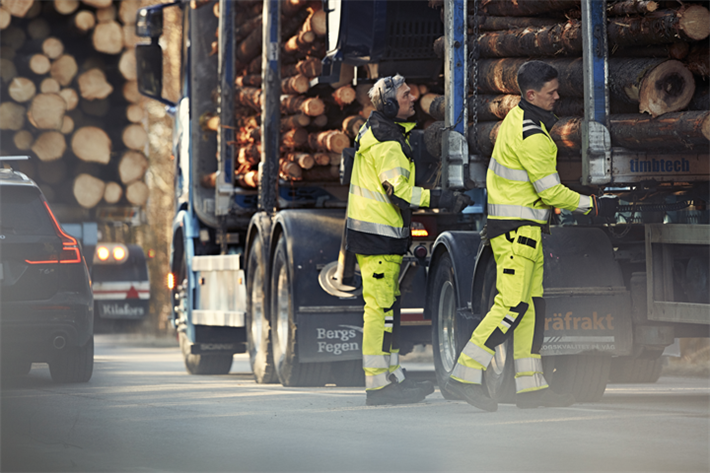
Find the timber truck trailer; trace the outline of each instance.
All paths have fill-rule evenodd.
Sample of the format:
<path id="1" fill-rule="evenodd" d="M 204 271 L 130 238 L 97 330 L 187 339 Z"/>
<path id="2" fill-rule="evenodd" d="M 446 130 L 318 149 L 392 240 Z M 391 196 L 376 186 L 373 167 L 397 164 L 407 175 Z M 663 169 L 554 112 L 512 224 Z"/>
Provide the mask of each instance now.
<path id="1" fill-rule="evenodd" d="M 477 204 L 457 215 L 424 208 L 413 213 L 411 252 L 406 255 L 401 272 L 402 308 L 402 355 L 418 344 L 432 344 L 437 376 L 441 383 L 450 373 L 460 350 L 495 298 L 495 264 L 489 247 L 481 244 L 486 172 L 496 128 L 478 109 L 488 100 L 484 94 L 520 94 L 486 85 L 504 83 L 503 65 L 546 54 L 492 51 L 479 27 L 486 17 L 536 16 L 548 30 L 568 20 L 578 33 L 568 41 L 572 59 L 553 59 L 577 72 L 561 74 L 561 89 L 577 100 L 577 110 L 562 132 L 552 132 L 560 150 L 558 165 L 562 182 L 583 193 L 617 193 L 622 204 L 613 223 L 559 212 L 544 240 L 546 319 L 542 354 L 546 377 L 557 391 L 572 392 L 579 401 L 599 400 L 615 365 L 623 372 L 653 365 L 674 338 L 709 336 L 708 268 L 710 233 L 708 222 L 708 133 L 710 111 L 681 111 L 656 118 L 638 113 L 632 116 L 612 114 L 617 84 L 611 79 L 619 59 L 610 56 L 606 2 L 596 0 L 519 2 L 514 5 L 547 4 L 548 10 L 516 12 L 512 2 L 500 0 L 388 1 L 328 1 L 307 3 L 301 12 L 298 0 L 228 2 L 178 2 L 144 8 L 138 12 L 136 34 L 151 41 L 136 48 L 139 88 L 147 96 L 162 101 L 175 118 L 173 149 L 176 164 L 175 203 L 170 273 L 174 323 L 188 371 L 195 374 L 228 373 L 233 354 L 248 352 L 256 382 L 280 382 L 287 386 L 363 385 L 361 356 L 363 302 L 357 273 L 342 243 L 348 188 L 321 173 L 298 180 L 285 168 L 306 145 L 289 141 L 295 136 L 280 113 L 295 113 L 289 104 L 320 98 L 328 107 L 325 129 L 339 129 L 354 106 L 327 98 L 348 84 L 369 86 L 379 78 L 400 73 L 421 92 L 439 93 L 440 124 L 419 110 L 417 118 L 429 126 L 410 135 L 417 165 L 417 185 L 471 191 Z M 165 9 L 180 11 L 181 59 L 180 98 L 174 103 L 163 97 L 161 34 Z M 512 342 L 499 347 L 483 379 L 491 394 L 502 401 L 514 398 Z M 318 55 L 320 70 L 300 99 L 292 99 L 287 78 L 309 56 Z M 327 21 L 322 48 L 304 45 L 309 18 L 321 9 Z M 245 114 L 256 113 L 259 158 L 249 162 L 244 130 Z M 635 141 L 617 130 L 625 116 L 634 132 L 661 124 L 676 141 L 655 139 L 653 130 Z M 310 117 L 308 144 L 319 150 L 317 116 Z M 555 16 L 562 3 L 577 11 L 577 21 Z M 433 43 L 439 38 L 443 59 L 434 54 Z M 676 74 L 673 83 L 694 78 Z M 436 117 L 433 104 L 424 111 Z"/>

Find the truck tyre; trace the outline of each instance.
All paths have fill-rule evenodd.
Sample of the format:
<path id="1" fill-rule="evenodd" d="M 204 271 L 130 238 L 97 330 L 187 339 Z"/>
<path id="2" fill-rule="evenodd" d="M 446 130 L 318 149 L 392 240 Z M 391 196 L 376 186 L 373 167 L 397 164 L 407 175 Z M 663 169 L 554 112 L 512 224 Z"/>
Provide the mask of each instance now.
<path id="1" fill-rule="evenodd" d="M 661 374 L 662 368 L 662 352 L 659 352 L 657 356 L 649 357 L 639 357 L 635 358 L 627 356 L 612 358 L 609 379 L 611 383 L 653 383 L 657 382 Z"/>
<path id="2" fill-rule="evenodd" d="M 94 344 L 93 334 L 84 346 L 76 347 L 67 347 L 58 353 L 56 357 L 49 362 L 50 375 L 53 381 L 57 383 L 80 383 L 89 381 L 93 372 Z"/>
<path id="3" fill-rule="evenodd" d="M 349 360 L 351 361 L 332 362 L 330 365 L 330 369 L 332 380 L 337 386 L 344 387 L 365 387 L 365 375 L 361 360 Z"/>
<path id="4" fill-rule="evenodd" d="M 214 375 L 229 374 L 233 360 L 233 355 L 216 355 L 194 354 L 190 353 L 190 343 L 185 332 L 181 331 L 179 334 L 179 342 L 185 365 L 188 372 L 194 375 Z"/>
<path id="5" fill-rule="evenodd" d="M 513 335 L 495 348 L 495 355 L 483 375 L 483 383 L 486 387 L 491 397 L 501 403 L 515 403 L 515 375 L 513 341 Z M 496 288 L 496 264 L 494 258 L 489 258 L 483 276 L 483 285 L 481 297 L 481 315 L 484 316 L 490 309 L 498 292 Z"/>
<path id="6" fill-rule="evenodd" d="M 258 236 L 250 250 L 247 268 L 247 314 L 246 318 L 247 336 L 247 346 L 252 372 L 257 383 L 262 384 L 275 383 L 277 379 L 273 359 L 271 340 L 271 322 L 266 311 L 268 302 L 265 291 L 266 277 L 265 273 L 266 265 L 262 260 L 262 244 Z"/>
<path id="7" fill-rule="evenodd" d="M 444 398 L 457 401 L 458 397 L 442 389 L 454 369 L 458 355 L 466 342 L 466 335 L 471 333 L 462 329 L 457 313 L 458 289 L 456 283 L 452 261 L 449 253 L 444 253 L 438 260 L 433 272 L 433 282 L 429 286 L 429 293 L 426 300 L 429 301 L 429 310 L 432 320 L 432 343 L 436 376 L 438 385 Z"/>
<path id="8" fill-rule="evenodd" d="M 559 393 L 571 393 L 577 402 L 595 402 L 600 400 L 605 390 L 609 376 L 611 361 L 611 357 L 603 355 L 564 355 L 551 357 L 552 363 L 550 363 L 551 373 L 546 372 L 545 377 L 553 390 Z"/>
<path id="9" fill-rule="evenodd" d="M 283 386 L 324 386 L 330 378 L 330 363 L 302 363 L 298 361 L 297 348 L 297 327 L 295 321 L 291 293 L 291 286 L 292 268 L 290 267 L 285 237 L 281 236 L 278 241 L 274 255 L 271 276 L 271 316 L 273 357 L 278 378 Z"/>
<path id="10" fill-rule="evenodd" d="M 32 365 L 32 361 L 29 359 L 23 359 L 6 360 L 2 360 L 1 373 L 3 377 L 17 377 L 26 376 L 31 371 Z"/>

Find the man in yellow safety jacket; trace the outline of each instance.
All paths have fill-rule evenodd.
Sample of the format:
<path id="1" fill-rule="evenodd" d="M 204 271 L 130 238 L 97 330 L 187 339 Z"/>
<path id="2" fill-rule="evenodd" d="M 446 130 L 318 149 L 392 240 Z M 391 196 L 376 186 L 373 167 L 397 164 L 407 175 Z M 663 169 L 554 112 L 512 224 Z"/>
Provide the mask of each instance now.
<path id="1" fill-rule="evenodd" d="M 558 99 L 558 74 L 555 68 L 541 61 L 529 61 L 520 67 L 517 78 L 522 97 L 520 104 L 509 112 L 500 127 L 487 173 L 488 210 L 487 233 L 497 266 L 496 285 L 498 292 L 492 307 L 477 327 L 460 355 L 444 389 L 482 410 L 497 411 L 497 402 L 489 397 L 482 384 L 482 375 L 494 355 L 495 347 L 503 342 L 513 333 L 516 392 L 516 404 L 521 408 L 568 406 L 576 402 L 571 394 L 557 394 L 549 388 L 543 374 L 540 350 L 542 344 L 544 323 L 542 231 L 547 227 L 551 209 L 555 207 L 587 215 L 613 216 L 616 206 L 615 199 L 581 195 L 562 185 L 556 169 L 557 148 L 549 133 L 557 119 L 551 110 Z"/>
<path id="2" fill-rule="evenodd" d="M 399 299 L 398 279 L 403 256 L 409 248 L 411 211 L 421 207 L 437 206 L 457 210 L 468 202 L 470 198 L 448 191 L 440 192 L 415 186 L 415 166 L 408 136 L 416 123 L 405 121 L 414 115 L 414 99 L 403 77 L 396 75 L 378 80 L 369 92 L 373 104 L 376 108 L 361 129 L 356 140 L 357 151 L 354 159 L 349 194 L 346 227 L 347 249 L 356 254 L 361 274 L 365 304 L 363 332 L 363 366 L 366 377 L 367 405 L 398 404 L 420 402 L 435 389 L 431 383 L 416 383 L 406 380 L 398 361 Z"/>

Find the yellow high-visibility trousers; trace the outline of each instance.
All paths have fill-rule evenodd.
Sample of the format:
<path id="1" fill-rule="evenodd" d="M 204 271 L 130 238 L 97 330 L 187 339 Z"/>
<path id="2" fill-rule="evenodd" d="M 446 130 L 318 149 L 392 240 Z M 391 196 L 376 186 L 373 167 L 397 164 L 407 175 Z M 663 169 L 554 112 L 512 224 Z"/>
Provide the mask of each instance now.
<path id="1" fill-rule="evenodd" d="M 540 353 L 544 326 L 543 275 L 544 256 L 542 249 L 541 228 L 536 226 L 522 226 L 503 235 L 497 236 L 490 241 L 496 263 L 496 287 L 498 291 L 492 307 L 474 331 L 469 341 L 462 350 L 451 376 L 456 380 L 467 383 L 481 384 L 483 372 L 493 358 L 496 346 L 502 343 L 513 334 L 516 388 L 517 393 L 539 390 L 548 387 L 543 375 Z"/>
<path id="2" fill-rule="evenodd" d="M 362 276 L 363 296 L 365 303 L 363 333 L 363 366 L 366 377 L 366 390 L 380 389 L 391 383 L 391 377 L 394 376 L 398 382 L 405 379 L 399 363 L 399 346 L 398 342 L 400 318 L 398 298 L 400 294 L 399 287 L 399 278 L 402 255 L 363 255 L 357 254 L 357 259 Z"/>

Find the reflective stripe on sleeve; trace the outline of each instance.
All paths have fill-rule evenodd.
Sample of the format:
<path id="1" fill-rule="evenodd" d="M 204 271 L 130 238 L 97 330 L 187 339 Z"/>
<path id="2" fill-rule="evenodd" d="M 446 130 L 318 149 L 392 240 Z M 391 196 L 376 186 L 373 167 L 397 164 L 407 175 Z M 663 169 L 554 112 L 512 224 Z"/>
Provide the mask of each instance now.
<path id="1" fill-rule="evenodd" d="M 368 375 L 367 372 L 365 377 L 366 383 L 366 389 L 373 389 L 380 388 L 386 386 L 390 384 L 389 377 L 389 373 L 385 372 L 380 374 L 374 375 Z"/>
<path id="2" fill-rule="evenodd" d="M 476 361 L 482 365 L 482 366 L 487 367 L 493 357 L 493 354 L 476 345 L 469 341 L 465 346 L 462 353 Z"/>
<path id="3" fill-rule="evenodd" d="M 489 216 L 528 220 L 547 221 L 549 214 L 549 209 L 536 209 L 515 205 L 493 204 L 489 202 L 488 205 L 488 212 Z"/>
<path id="4" fill-rule="evenodd" d="M 536 373 L 531 376 L 523 376 L 515 378 L 516 386 L 516 392 L 519 393 L 529 391 L 533 391 L 537 390 L 542 389 L 548 386 L 542 374 L 540 373 Z"/>
<path id="5" fill-rule="evenodd" d="M 573 213 L 578 213 L 585 214 L 590 210 L 592 206 L 591 201 L 592 200 L 590 196 L 584 195 L 580 195 L 579 203 L 578 208 L 573 211 Z"/>
<path id="6" fill-rule="evenodd" d="M 385 369 L 389 369 L 390 365 L 390 355 L 363 355 L 363 367 L 366 368 Z"/>
<path id="7" fill-rule="evenodd" d="M 525 170 L 518 170 L 509 168 L 497 162 L 494 158 L 490 158 L 489 169 L 496 175 L 505 179 L 516 181 L 525 182 L 529 182 L 529 176 Z"/>
<path id="8" fill-rule="evenodd" d="M 542 373 L 543 369 L 542 362 L 540 358 L 528 357 L 530 358 L 522 358 L 515 361 L 515 369 L 517 373 Z"/>
<path id="9" fill-rule="evenodd" d="M 350 194 L 356 195 L 362 197 L 373 200 L 389 204 L 392 204 L 386 194 L 375 192 L 365 188 L 358 186 L 354 184 L 350 184 Z"/>
<path id="10" fill-rule="evenodd" d="M 561 183 L 558 173 L 553 173 L 534 182 L 533 181 L 533 185 L 536 191 L 540 193 Z"/>
<path id="11" fill-rule="evenodd" d="M 395 227 L 387 225 L 347 218 L 347 228 L 357 231 L 394 238 L 404 238 L 408 237 L 410 231 L 409 227 Z"/>
<path id="12" fill-rule="evenodd" d="M 452 371 L 451 376 L 469 382 L 469 383 L 480 384 L 482 383 L 482 375 L 483 371 L 479 369 L 467 367 L 458 363 L 457 363 Z"/>
<path id="13" fill-rule="evenodd" d="M 397 167 L 392 169 L 382 172 L 379 176 L 380 181 L 383 182 L 401 176 L 406 177 L 404 178 L 409 179 L 410 171 L 401 167 Z"/>
<path id="14" fill-rule="evenodd" d="M 416 186 L 412 188 L 412 193 L 411 198 L 410 205 L 412 209 L 418 209 L 421 203 L 422 195 L 422 188 Z"/>

